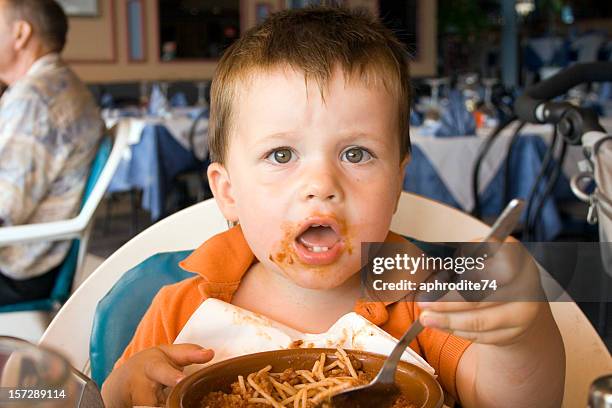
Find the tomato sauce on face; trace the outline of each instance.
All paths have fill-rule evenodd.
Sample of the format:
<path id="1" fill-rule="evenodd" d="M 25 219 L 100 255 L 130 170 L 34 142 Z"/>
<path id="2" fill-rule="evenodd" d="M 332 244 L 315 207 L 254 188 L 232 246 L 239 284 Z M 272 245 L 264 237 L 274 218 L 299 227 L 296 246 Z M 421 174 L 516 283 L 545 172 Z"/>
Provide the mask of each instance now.
<path id="1" fill-rule="evenodd" d="M 277 245 L 277 250 L 269 255 L 269 259 L 279 266 L 286 265 L 292 265 L 297 262 L 306 267 L 318 269 L 318 266 L 309 265 L 302 262 L 295 252 L 295 242 L 300 231 L 300 225 L 293 223 L 286 222 L 281 227 L 283 231 L 283 237 Z M 339 227 L 339 238 L 344 244 L 341 252 L 346 251 L 350 256 L 353 252 L 353 246 L 351 240 L 351 236 L 346 221 L 337 219 L 336 217 L 325 214 L 313 214 L 312 217 L 322 217 L 333 218 Z"/>

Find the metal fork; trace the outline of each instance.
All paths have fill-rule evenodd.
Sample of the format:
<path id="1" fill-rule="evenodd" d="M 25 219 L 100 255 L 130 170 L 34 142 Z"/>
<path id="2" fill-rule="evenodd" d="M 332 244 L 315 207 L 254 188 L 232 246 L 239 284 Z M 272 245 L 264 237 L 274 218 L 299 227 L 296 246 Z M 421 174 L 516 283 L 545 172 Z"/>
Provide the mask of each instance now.
<path id="1" fill-rule="evenodd" d="M 395 375 L 398 363 L 402 355 L 406 348 L 424 328 L 417 318 L 412 324 L 396 345 L 375 378 L 369 384 L 347 390 L 333 396 L 330 400 L 331 406 L 335 408 L 384 408 L 392 406 L 400 391 L 395 382 Z"/>

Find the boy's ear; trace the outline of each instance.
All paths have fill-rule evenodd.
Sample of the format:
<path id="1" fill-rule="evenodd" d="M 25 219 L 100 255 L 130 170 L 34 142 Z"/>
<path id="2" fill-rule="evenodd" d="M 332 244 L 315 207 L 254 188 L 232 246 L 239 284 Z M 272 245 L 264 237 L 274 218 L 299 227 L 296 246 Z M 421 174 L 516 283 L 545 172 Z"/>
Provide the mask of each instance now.
<path id="1" fill-rule="evenodd" d="M 398 178 L 399 181 L 397 197 L 394 210 L 394 214 L 397 210 L 398 206 L 400 197 L 403 190 L 403 186 L 406 173 L 406 167 L 409 163 L 411 159 L 411 157 L 410 153 L 406 153 L 406 154 L 400 164 L 400 169 L 399 167 L 400 175 Z"/>
<path id="2" fill-rule="evenodd" d="M 226 219 L 231 222 L 237 222 L 238 218 L 236 208 L 235 200 L 233 196 L 232 185 L 226 168 L 220 163 L 215 162 L 208 165 L 207 175 L 210 187 L 220 209 Z"/>

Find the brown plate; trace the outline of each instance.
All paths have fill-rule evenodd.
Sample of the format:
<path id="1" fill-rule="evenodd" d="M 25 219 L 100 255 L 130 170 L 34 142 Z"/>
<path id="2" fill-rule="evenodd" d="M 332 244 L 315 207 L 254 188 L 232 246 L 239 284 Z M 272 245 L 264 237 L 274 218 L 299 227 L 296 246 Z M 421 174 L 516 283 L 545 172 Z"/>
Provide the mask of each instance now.
<path id="1" fill-rule="evenodd" d="M 281 372 L 287 368 L 302 369 L 310 370 L 321 353 L 326 353 L 330 361 L 336 360 L 334 354 L 337 349 L 317 348 L 308 348 L 304 349 L 285 349 L 246 355 L 223 361 L 204 368 L 188 376 L 172 390 L 167 401 L 166 408 L 201 408 L 201 402 L 206 394 L 215 391 L 231 392 L 231 383 L 237 381 L 238 375 L 246 376 L 268 365 L 272 365 L 272 372 Z M 415 405 L 420 408 L 437 408 L 442 407 L 443 401 L 442 389 L 436 380 L 428 373 L 418 366 L 404 362 L 400 362 L 396 376 L 396 381 L 402 393 Z M 371 376 L 375 376 L 387 357 L 380 355 L 363 351 L 347 350 L 347 352 L 362 362 L 364 371 Z"/>

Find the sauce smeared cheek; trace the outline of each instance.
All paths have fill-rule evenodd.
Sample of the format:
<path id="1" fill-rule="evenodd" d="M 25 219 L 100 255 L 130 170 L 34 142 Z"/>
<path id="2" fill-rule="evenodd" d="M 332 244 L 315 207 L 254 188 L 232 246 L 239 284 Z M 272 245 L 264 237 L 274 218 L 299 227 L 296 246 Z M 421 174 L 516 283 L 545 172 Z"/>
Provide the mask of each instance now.
<path id="1" fill-rule="evenodd" d="M 320 269 L 320 266 L 316 266 L 304 264 L 296 254 L 294 245 L 300 229 L 299 225 L 297 225 L 290 223 L 284 223 L 281 227 L 283 231 L 283 237 L 275 247 L 276 248 L 273 253 L 269 255 L 268 259 L 281 267 L 284 265 L 291 265 L 298 263 L 305 267 Z M 336 220 L 339 226 L 340 239 L 343 241 L 344 245 L 342 249 L 342 252 L 346 251 L 350 256 L 353 252 L 352 235 L 349 231 L 345 221 L 341 220 Z M 324 216 L 321 214 L 316 214 L 313 216 Z"/>
<path id="2" fill-rule="evenodd" d="M 286 223 L 282 225 L 283 237 L 279 243 L 274 247 L 278 248 L 275 253 L 269 255 L 269 259 L 273 262 L 280 266 L 283 264 L 293 265 L 294 259 L 298 259 L 293 246 L 293 240 L 299 230 L 297 226 Z"/>

